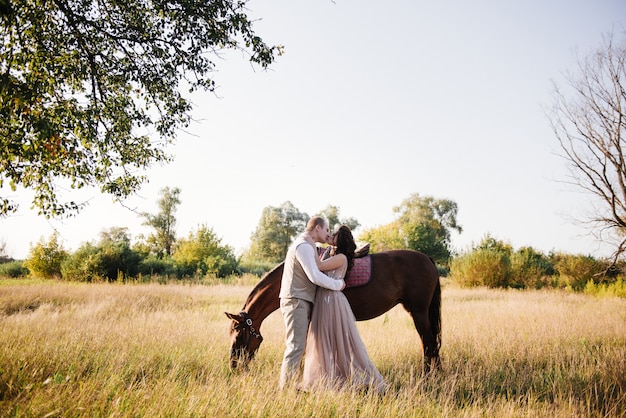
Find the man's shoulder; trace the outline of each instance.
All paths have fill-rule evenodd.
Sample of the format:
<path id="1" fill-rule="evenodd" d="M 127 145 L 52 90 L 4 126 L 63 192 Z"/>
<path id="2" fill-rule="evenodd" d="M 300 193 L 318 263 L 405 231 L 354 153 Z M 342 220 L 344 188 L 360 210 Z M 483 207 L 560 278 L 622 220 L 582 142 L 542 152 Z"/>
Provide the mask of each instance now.
<path id="1" fill-rule="evenodd" d="M 293 244 L 293 248 L 294 248 L 296 252 L 300 253 L 304 252 L 308 253 L 309 252 L 313 252 L 314 254 L 315 247 L 309 243 L 309 242 L 304 239 L 296 241 Z"/>

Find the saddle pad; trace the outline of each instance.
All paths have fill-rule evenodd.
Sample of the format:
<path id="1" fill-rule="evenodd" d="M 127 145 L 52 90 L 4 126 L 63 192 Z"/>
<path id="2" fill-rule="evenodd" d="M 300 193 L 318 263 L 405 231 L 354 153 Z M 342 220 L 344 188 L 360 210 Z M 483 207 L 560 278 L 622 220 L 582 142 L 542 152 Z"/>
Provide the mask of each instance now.
<path id="1" fill-rule="evenodd" d="M 346 287 L 355 287 L 364 285 L 368 283 L 371 277 L 371 255 L 364 256 L 354 259 L 354 265 L 345 279 Z M 318 254 L 322 260 L 329 257 L 330 247 L 318 247 Z"/>
<path id="2" fill-rule="evenodd" d="M 354 266 L 350 271 L 347 278 L 345 280 L 346 284 L 346 288 L 351 287 L 361 286 L 367 284 L 371 277 L 371 256 L 370 255 L 354 259 Z"/>

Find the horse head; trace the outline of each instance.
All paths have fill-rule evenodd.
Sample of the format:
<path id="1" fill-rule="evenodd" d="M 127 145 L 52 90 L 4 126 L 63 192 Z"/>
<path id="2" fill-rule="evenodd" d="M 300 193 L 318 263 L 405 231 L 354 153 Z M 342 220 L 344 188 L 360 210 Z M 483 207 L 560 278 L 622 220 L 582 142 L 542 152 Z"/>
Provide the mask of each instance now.
<path id="1" fill-rule="evenodd" d="M 254 322 L 244 310 L 238 314 L 234 314 L 225 312 L 226 316 L 231 319 L 230 334 L 231 339 L 230 352 L 230 366 L 233 370 L 241 366 L 243 368 L 247 367 L 248 363 L 253 359 L 263 340 L 259 330 L 254 327 Z"/>

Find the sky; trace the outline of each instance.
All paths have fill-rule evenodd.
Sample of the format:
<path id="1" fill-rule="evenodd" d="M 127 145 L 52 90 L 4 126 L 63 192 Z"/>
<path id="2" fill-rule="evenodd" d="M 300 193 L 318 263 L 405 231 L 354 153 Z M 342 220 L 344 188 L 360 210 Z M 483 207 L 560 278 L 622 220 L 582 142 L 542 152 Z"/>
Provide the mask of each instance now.
<path id="1" fill-rule="evenodd" d="M 530 0 L 522 2 L 495 0 L 404 1 L 338 0 L 333 1 L 251 0 L 247 6 L 257 34 L 270 44 L 281 44 L 285 51 L 268 70 L 253 67 L 241 53 L 233 52 L 216 59 L 216 93 L 198 92 L 192 96 L 194 121 L 167 150 L 175 157 L 171 164 L 154 166 L 146 172 L 150 182 L 122 205 L 92 189 L 65 196 L 88 200 L 88 207 L 71 219 L 47 220 L 31 209 L 29 191 L 1 191 L 21 203 L 20 212 L 0 220 L 0 240 L 12 258 L 25 259 L 31 246 L 57 232 L 64 247 L 72 252 L 86 241 L 97 241 L 102 230 L 125 226 L 133 238 L 151 233 L 137 212 L 158 213 L 159 191 L 168 186 L 181 188 L 176 231 L 180 239 L 204 224 L 237 253 L 247 248 L 264 208 L 290 202 L 300 211 L 312 215 L 331 205 L 339 207 L 341 217 L 355 217 L 361 224 L 360 230 L 384 225 L 397 219 L 393 209 L 413 194 L 456 201 L 462 233 L 452 233 L 452 248 L 464 252 L 488 235 L 511 244 L 516 249 L 527 245 L 544 252 L 557 251 L 601 257 L 610 254 L 610 248 L 597 241 L 584 226 L 573 221 L 591 207 L 593 199 L 564 182 L 567 172 L 545 110 L 553 103 L 553 84 L 565 86 L 564 73 L 577 70 L 577 58 L 601 46 L 603 37 L 612 31 L 622 39 L 626 30 L 626 3 L 622 0 Z"/>

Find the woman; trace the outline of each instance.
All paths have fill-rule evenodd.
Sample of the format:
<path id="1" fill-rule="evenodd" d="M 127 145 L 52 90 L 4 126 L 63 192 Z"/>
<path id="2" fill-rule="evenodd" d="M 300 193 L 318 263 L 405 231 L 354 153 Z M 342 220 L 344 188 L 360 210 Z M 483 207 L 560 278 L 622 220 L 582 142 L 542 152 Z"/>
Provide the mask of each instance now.
<path id="1" fill-rule="evenodd" d="M 348 386 L 360 388 L 367 387 L 382 392 L 386 387 L 385 381 L 369 358 L 366 348 L 359 335 L 354 315 L 344 294 L 340 291 L 335 291 L 319 287 L 317 291 L 312 313 L 305 354 L 304 372 L 302 388 L 305 390 L 327 388 L 339 389 Z M 354 265 L 353 259 L 356 246 L 350 229 L 343 224 L 331 238 L 335 253 L 329 258 L 318 262 L 318 267 L 329 276 L 338 279 L 343 279 Z"/>

